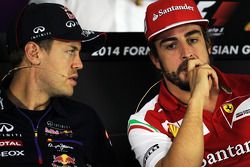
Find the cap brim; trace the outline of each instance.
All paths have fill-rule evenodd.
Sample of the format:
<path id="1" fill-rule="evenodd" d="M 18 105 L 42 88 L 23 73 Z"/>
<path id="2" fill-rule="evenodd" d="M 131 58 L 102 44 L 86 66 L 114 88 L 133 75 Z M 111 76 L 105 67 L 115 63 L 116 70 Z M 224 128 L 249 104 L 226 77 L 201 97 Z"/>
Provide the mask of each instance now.
<path id="1" fill-rule="evenodd" d="M 100 49 L 104 46 L 106 42 L 107 34 L 103 32 L 99 32 L 87 30 L 82 30 L 81 32 L 75 33 L 69 32 L 60 36 L 63 36 L 61 37 L 60 38 L 58 34 L 57 37 L 53 37 L 53 39 L 56 39 L 64 41 L 81 41 L 82 45 L 82 47 L 81 52 L 90 53 L 92 53 L 99 50 Z"/>
<path id="2" fill-rule="evenodd" d="M 151 41 L 153 38 L 154 37 L 158 34 L 169 29 L 182 25 L 186 24 L 190 24 L 192 23 L 201 25 L 205 27 L 207 27 L 209 22 L 207 19 L 200 19 L 198 20 L 191 20 L 179 22 L 172 24 L 164 28 L 163 28 L 149 36 L 148 39 L 148 41 Z"/>
<path id="3" fill-rule="evenodd" d="M 103 32 L 86 31 L 83 31 L 82 36 L 83 34 L 84 38 L 82 41 L 82 52 L 92 53 L 99 50 L 100 49 L 105 45 L 107 37 L 107 34 Z M 86 33 L 87 32 L 89 33 Z"/>

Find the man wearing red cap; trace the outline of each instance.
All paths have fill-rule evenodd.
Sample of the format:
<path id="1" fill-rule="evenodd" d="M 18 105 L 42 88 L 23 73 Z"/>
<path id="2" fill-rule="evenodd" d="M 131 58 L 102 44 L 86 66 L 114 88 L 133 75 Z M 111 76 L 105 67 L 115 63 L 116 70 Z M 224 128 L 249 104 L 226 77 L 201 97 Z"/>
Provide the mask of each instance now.
<path id="1" fill-rule="evenodd" d="M 161 82 L 159 94 L 141 108 L 140 111 L 132 115 L 129 120 L 128 127 L 128 134 L 130 143 L 141 166 L 146 167 L 182 167 L 187 166 L 191 167 L 204 166 L 223 166 L 245 167 L 250 165 L 250 135 L 249 130 L 250 112 L 250 88 L 248 83 L 250 83 L 250 77 L 245 75 L 225 74 L 210 64 L 210 60 L 211 44 L 206 32 L 208 21 L 202 18 L 195 3 L 191 0 L 160 0 L 149 5 L 146 12 L 145 25 L 145 34 L 151 51 L 150 57 L 155 67 L 162 72 L 163 78 Z"/>

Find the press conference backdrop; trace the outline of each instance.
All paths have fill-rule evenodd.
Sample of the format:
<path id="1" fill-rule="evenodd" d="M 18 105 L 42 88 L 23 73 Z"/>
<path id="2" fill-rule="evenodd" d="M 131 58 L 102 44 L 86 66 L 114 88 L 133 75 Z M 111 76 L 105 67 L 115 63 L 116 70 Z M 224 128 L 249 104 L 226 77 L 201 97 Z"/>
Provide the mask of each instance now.
<path id="1" fill-rule="evenodd" d="M 152 65 L 147 55 L 149 51 L 147 44 L 144 38 L 143 32 L 107 32 L 108 37 L 106 46 L 91 55 L 87 55 L 83 54 L 84 68 L 80 73 L 79 81 L 74 96 L 71 98 L 90 105 L 95 108 L 102 120 L 110 135 L 119 163 L 120 167 L 139 167 L 138 161 L 134 159 L 134 153 L 130 150 L 130 146 L 127 139 L 127 121 L 130 115 L 134 113 L 138 103 L 143 95 L 150 86 L 160 79 L 160 74 Z M 213 64 L 225 72 L 250 74 L 250 5 L 250 1 L 243 0 L 233 1 L 206 1 L 196 1 L 203 17 L 210 20 L 209 31 L 213 39 L 212 56 L 214 60 Z M 9 20 L 13 15 L 27 3 L 27 1 L 20 1 L 8 0 L 1 5 L 0 26 L 0 78 L 11 68 L 8 57 L 6 47 L 6 33 Z M 156 85 L 142 103 L 143 104 L 158 92 L 158 88 Z"/>

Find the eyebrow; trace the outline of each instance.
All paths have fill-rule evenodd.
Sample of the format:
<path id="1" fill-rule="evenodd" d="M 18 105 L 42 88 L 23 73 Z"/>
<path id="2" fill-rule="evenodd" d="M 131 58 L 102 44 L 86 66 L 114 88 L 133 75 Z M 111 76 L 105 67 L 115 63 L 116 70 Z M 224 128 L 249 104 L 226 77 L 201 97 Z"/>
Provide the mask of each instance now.
<path id="1" fill-rule="evenodd" d="M 74 50 L 77 50 L 78 51 L 82 49 L 77 47 L 78 46 L 69 45 L 70 48 Z"/>
<path id="2" fill-rule="evenodd" d="M 189 32 L 188 32 L 183 36 L 187 37 L 195 34 L 197 34 L 201 35 L 202 34 L 201 31 L 197 30 L 193 30 Z M 175 41 L 178 39 L 175 37 L 171 37 L 164 39 L 160 41 L 160 45 L 161 45 L 166 42 L 171 41 Z"/>
<path id="3" fill-rule="evenodd" d="M 197 30 L 193 30 L 189 32 L 188 32 L 183 36 L 187 37 L 190 36 L 194 34 L 198 34 L 201 35 L 201 31 Z"/>

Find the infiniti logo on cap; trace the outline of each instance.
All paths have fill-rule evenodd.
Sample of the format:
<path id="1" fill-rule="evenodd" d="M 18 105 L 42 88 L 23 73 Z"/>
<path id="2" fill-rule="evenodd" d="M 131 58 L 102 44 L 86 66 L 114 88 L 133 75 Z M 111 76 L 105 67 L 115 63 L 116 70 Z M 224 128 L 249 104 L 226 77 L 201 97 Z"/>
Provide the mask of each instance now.
<path id="1" fill-rule="evenodd" d="M 46 31 L 45 30 L 45 27 L 41 26 L 39 26 L 35 28 L 34 27 L 33 32 L 36 34 L 42 32 Z"/>
<path id="2" fill-rule="evenodd" d="M 72 28 L 70 27 L 75 27 L 76 25 L 77 24 L 73 21 L 67 21 L 66 24 L 67 27 Z"/>

